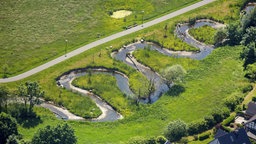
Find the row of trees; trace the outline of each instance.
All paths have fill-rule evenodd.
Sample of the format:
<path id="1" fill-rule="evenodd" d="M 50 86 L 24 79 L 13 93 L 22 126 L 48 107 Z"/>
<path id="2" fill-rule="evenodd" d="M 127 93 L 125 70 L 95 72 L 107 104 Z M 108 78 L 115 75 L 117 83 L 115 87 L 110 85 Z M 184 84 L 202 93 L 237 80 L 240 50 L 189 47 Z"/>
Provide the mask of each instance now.
<path id="1" fill-rule="evenodd" d="M 7 143 L 8 144 L 21 144 L 19 143 L 28 144 L 74 144 L 77 142 L 76 138 L 74 134 L 74 130 L 67 124 L 66 123 L 62 125 L 53 126 L 49 126 L 49 125 L 44 128 L 38 130 L 33 137 L 31 142 L 26 142 L 22 139 L 21 135 L 18 134 L 18 128 L 17 130 L 18 125 L 15 119 L 10 115 L 3 112 L 1 113 L 0 114 L 0 143 L 3 144 Z"/>
<path id="2" fill-rule="evenodd" d="M 189 135 L 194 135 L 202 132 L 208 129 L 213 127 L 216 124 L 220 122 L 229 115 L 230 111 L 226 108 L 215 108 L 211 115 L 209 116 L 204 117 L 204 119 L 192 122 L 188 124 L 181 120 L 178 120 L 170 122 L 167 128 L 164 133 L 165 137 L 170 141 L 173 142 L 178 141 L 183 137 Z"/>
<path id="3" fill-rule="evenodd" d="M 27 82 L 24 84 L 19 85 L 19 86 L 15 92 L 11 92 L 5 87 L 0 87 L 0 112 L 4 112 L 8 113 L 8 104 L 19 103 L 23 104 L 23 106 L 20 110 L 20 115 L 17 116 L 26 117 L 32 116 L 33 112 L 33 109 L 34 105 L 39 103 L 39 98 L 44 96 L 44 91 L 42 90 L 37 82 Z"/>
<path id="4" fill-rule="evenodd" d="M 30 142 L 25 142 L 22 140 L 22 136 L 18 134 L 17 126 L 19 121 L 22 123 L 22 121 L 33 121 L 33 119 L 39 118 L 33 110 L 34 106 L 39 103 L 39 98 L 44 97 L 44 92 L 41 88 L 38 82 L 26 82 L 26 83 L 19 85 L 15 92 L 11 92 L 5 87 L 0 87 L 0 143 L 16 144 L 21 143 L 30 143 Z M 31 142 L 32 144 L 49 144 L 47 143 L 56 144 L 73 144 L 77 142 L 74 133 L 74 131 L 69 125 L 65 124 L 63 125 L 58 125 L 54 127 L 48 126 L 44 128 L 39 130 L 34 136 Z"/>

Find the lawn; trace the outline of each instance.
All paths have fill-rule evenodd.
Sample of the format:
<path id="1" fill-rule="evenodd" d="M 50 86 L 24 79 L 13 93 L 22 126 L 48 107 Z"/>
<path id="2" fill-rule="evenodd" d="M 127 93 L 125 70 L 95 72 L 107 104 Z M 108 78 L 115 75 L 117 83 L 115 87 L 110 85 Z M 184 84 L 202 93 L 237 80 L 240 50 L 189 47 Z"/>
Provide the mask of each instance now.
<path id="1" fill-rule="evenodd" d="M 7 76 L 13 76 L 28 70 L 34 67 L 42 64 L 64 54 L 66 47 L 68 52 L 98 39 L 123 30 L 123 27 L 136 23 L 140 24 L 143 16 L 144 21 L 148 21 L 165 13 L 173 11 L 191 4 L 200 0 L 174 0 L 160 1 L 156 0 L 148 1 L 144 0 L 138 1 L 128 0 L 111 0 L 107 1 L 95 0 L 61 1 L 56 1 L 46 0 L 42 1 L 36 0 L 24 0 L 18 1 L 0 0 L 0 50 L 1 60 L 0 62 L 1 70 L 3 66 L 7 67 Z M 120 9 L 125 9 L 130 10 L 134 13 L 124 19 L 115 19 L 110 17 L 110 13 Z M 2 69 L 0 72 L 0 77 L 4 76 Z M 65 40 L 68 40 L 66 44 Z"/>
<path id="2" fill-rule="evenodd" d="M 239 58 L 239 54 L 242 49 L 241 47 L 224 47 L 215 50 L 214 52 L 205 59 L 201 61 L 188 61 L 180 64 L 184 66 L 188 71 L 185 83 L 181 85 L 184 89 L 184 91 L 178 95 L 174 96 L 170 92 L 162 96 L 156 103 L 149 105 L 144 105 L 142 104 L 138 106 L 132 105 L 122 105 L 127 109 L 131 110 L 132 114 L 128 115 L 122 120 L 116 122 L 96 123 L 82 122 L 70 121 L 68 122 L 75 130 L 79 143 L 120 143 L 125 142 L 131 138 L 137 136 L 142 136 L 144 137 L 161 135 L 166 126 L 171 120 L 180 119 L 184 120 L 186 123 L 203 118 L 204 116 L 209 115 L 211 111 L 217 107 L 223 107 L 223 100 L 228 96 L 234 92 L 238 92 L 242 94 L 242 88 L 248 84 L 248 83 L 243 76 L 243 70 L 242 63 Z M 47 117 L 41 116 L 43 121 L 38 127 L 28 129 L 20 128 L 26 139 L 31 137 L 31 133 L 39 127 L 49 124 L 56 123 L 61 120 L 53 119 L 49 120 Z M 112 96 L 116 97 L 122 101 L 127 100 L 116 87 L 114 84 L 115 80 L 109 77 L 111 85 L 108 85 L 108 90 L 114 88 Z M 176 64 L 177 61 L 172 61 L 172 58 L 164 56 L 160 58 L 170 65 Z M 101 80 L 106 78 L 105 76 L 95 75 L 93 79 Z M 78 79 L 78 82 L 83 80 L 83 86 L 86 82 L 86 77 L 82 77 Z M 102 93 L 102 96 L 107 95 L 111 96 L 112 95 L 108 91 Z M 150 56 L 149 59 L 156 53 L 149 51 Z M 193 65 L 189 67 L 185 65 Z M 137 53 L 143 52 L 142 50 Z M 100 92 L 100 88 L 94 87 L 99 89 Z"/>
<path id="3" fill-rule="evenodd" d="M 198 28 L 193 28 L 189 30 L 189 34 L 195 38 L 197 40 L 204 43 L 209 45 L 213 45 L 215 44 L 214 40 L 214 36 L 216 32 L 216 29 L 215 29 L 211 27 L 206 25 L 207 26 L 203 26 Z"/>
<path id="4" fill-rule="evenodd" d="M 159 72 L 162 68 L 176 64 L 181 64 L 188 72 L 185 79 L 185 83 L 181 85 L 184 89 L 179 95 L 175 96 L 170 92 L 163 95 L 156 103 L 149 105 L 140 104 L 139 107 L 133 104 L 123 106 L 132 112 L 122 120 L 115 122 L 94 123 L 88 122 L 67 121 L 74 129 L 79 143 L 125 143 L 131 138 L 137 136 L 148 137 L 162 135 L 164 130 L 169 122 L 176 119 L 181 119 L 188 123 L 195 120 L 202 119 L 204 116 L 209 115 L 214 108 L 223 106 L 223 99 L 235 92 L 241 93 L 243 87 L 248 84 L 244 77 L 242 60 L 239 58 L 242 48 L 238 47 L 225 47 L 217 49 L 210 55 L 201 61 L 172 58 L 161 55 L 153 51 L 146 51 L 142 50 L 134 53 L 138 60 Z M 146 79 L 143 75 L 125 64 L 115 60 L 110 57 L 110 53 L 114 49 L 119 49 L 122 45 L 135 39 L 139 39 L 143 37 L 152 37 L 154 33 L 158 33 L 160 37 L 154 37 L 160 40 L 164 38 L 164 26 L 168 24 L 168 38 L 172 36 L 174 39 L 173 32 L 175 24 L 181 21 L 185 21 L 192 17 L 202 14 L 222 20 L 226 22 L 231 21 L 230 17 L 236 19 L 239 17 L 237 2 L 241 2 L 241 0 L 233 1 L 218 1 L 211 4 L 149 28 L 102 45 L 90 50 L 41 72 L 23 80 L 16 82 L 5 84 L 0 84 L 8 86 L 11 90 L 15 90 L 18 85 L 27 81 L 38 81 L 46 93 L 46 98 L 62 104 L 71 111 L 79 115 L 83 116 L 91 111 L 91 109 L 97 109 L 95 104 L 85 97 L 73 93 L 65 89 L 61 89 L 61 96 L 59 98 L 60 88 L 56 86 L 56 78 L 63 73 L 71 69 L 80 68 L 91 66 L 103 66 L 107 68 L 114 68 L 126 74 L 129 78 L 129 82 L 132 87 L 137 88 L 141 83 L 140 79 Z M 37 108 L 36 112 L 41 116 L 42 122 L 36 126 L 29 128 L 19 127 L 19 132 L 23 135 L 26 140 L 29 140 L 37 129 L 48 125 L 55 125 L 63 121 L 57 119 L 47 110 Z M 110 78 L 112 85 L 106 88 L 111 89 L 115 88 L 112 94 L 117 93 L 113 95 L 125 103 L 127 100 L 115 86 L 114 79 Z M 94 78 L 104 81 L 106 78 L 103 76 L 98 78 Z M 111 44 L 113 49 L 109 49 Z M 145 57 L 146 52 L 149 57 Z M 82 43 L 80 38 L 80 44 Z M 106 92 L 102 91 L 102 94 Z"/>

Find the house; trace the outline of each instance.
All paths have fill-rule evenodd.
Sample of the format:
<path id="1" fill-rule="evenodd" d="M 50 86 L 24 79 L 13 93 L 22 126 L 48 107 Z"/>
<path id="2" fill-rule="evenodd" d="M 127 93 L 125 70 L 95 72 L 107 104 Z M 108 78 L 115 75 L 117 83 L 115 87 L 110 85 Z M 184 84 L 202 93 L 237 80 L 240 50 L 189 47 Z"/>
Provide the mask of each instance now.
<path id="1" fill-rule="evenodd" d="M 253 139 L 256 140 L 256 115 L 255 115 L 245 123 L 244 126 L 248 136 Z"/>
<path id="2" fill-rule="evenodd" d="M 224 135 L 229 134 L 221 129 L 218 129 L 214 137 L 216 139 Z"/>
<path id="3" fill-rule="evenodd" d="M 251 143 L 244 128 L 239 128 L 241 129 L 238 129 L 232 132 L 228 133 L 227 133 L 223 131 L 221 131 L 215 135 L 215 139 L 208 144 L 251 144 Z"/>
<path id="4" fill-rule="evenodd" d="M 248 107 L 244 114 L 245 118 L 249 119 L 255 115 L 256 115 L 256 103 L 254 102 L 250 102 L 248 105 Z"/>

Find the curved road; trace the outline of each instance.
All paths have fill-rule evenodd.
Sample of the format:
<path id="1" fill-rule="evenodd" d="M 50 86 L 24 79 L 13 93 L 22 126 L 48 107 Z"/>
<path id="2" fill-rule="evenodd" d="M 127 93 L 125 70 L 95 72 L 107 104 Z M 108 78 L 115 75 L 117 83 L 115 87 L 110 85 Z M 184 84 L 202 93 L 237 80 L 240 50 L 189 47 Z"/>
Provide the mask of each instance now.
<path id="1" fill-rule="evenodd" d="M 92 48 L 100 45 L 110 41 L 121 37 L 138 31 L 149 27 L 151 26 L 162 22 L 177 16 L 205 5 L 215 1 L 216 0 L 203 0 L 199 2 L 184 8 L 176 11 L 172 13 L 168 14 L 164 16 L 148 22 L 133 28 L 117 33 L 102 39 L 96 41 L 86 45 L 82 47 L 68 53 L 66 58 L 65 55 L 59 57 L 42 65 L 32 69 L 19 75 L 8 78 L 2 79 L 0 79 L 0 83 L 4 83 L 16 81 L 23 79 L 37 73 L 42 71 L 54 65 L 66 60 Z"/>

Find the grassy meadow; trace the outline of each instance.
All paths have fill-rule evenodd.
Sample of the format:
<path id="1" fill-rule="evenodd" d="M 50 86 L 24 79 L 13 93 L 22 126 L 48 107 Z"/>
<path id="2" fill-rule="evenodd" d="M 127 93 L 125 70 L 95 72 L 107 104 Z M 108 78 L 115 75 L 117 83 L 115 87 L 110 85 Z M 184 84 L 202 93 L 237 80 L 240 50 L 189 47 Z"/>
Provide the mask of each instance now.
<path id="1" fill-rule="evenodd" d="M 215 29 L 211 27 L 206 25 L 207 26 L 203 26 L 198 28 L 194 28 L 189 30 L 189 34 L 197 40 L 206 44 L 210 45 L 214 45 L 214 36 L 216 32 L 216 29 Z"/>
<path id="2" fill-rule="evenodd" d="M 101 38 L 115 33 L 124 30 L 123 27 L 135 24 L 133 23 L 142 24 L 142 18 L 147 21 L 156 17 L 175 10 L 193 3 L 200 0 L 172 0 L 162 1 L 156 0 L 148 1 L 144 0 L 138 1 L 128 0 L 112 0 L 105 1 L 97 0 L 59 1 L 52 1 L 48 0 L 40 1 L 36 0 L 18 1 L 0 0 L 0 5 L 0 51 L 1 59 L 0 64 L 1 68 L 0 73 L 0 77 L 3 77 L 3 67 L 7 68 L 6 73 L 7 76 L 11 76 L 19 74 L 53 59 L 65 53 L 66 46 L 67 44 L 67 51 L 73 50 L 81 46 Z M 133 14 L 127 17 L 120 19 L 115 19 L 110 17 L 110 13 L 122 9 L 132 10 Z M 66 44 L 65 40 L 69 40 Z"/>
<path id="3" fill-rule="evenodd" d="M 170 91 L 162 96 L 158 101 L 153 104 L 141 104 L 137 106 L 126 99 L 114 83 L 116 79 L 99 75 L 92 75 L 93 82 L 89 85 L 87 76 L 83 77 L 74 82 L 85 88 L 93 87 L 105 99 L 115 105 L 125 118 L 115 122 L 93 122 L 63 121 L 58 119 L 48 110 L 38 107 L 35 110 L 41 118 L 41 122 L 31 127 L 19 126 L 19 131 L 23 136 L 25 140 L 30 140 L 35 132 L 39 129 L 47 125 L 55 125 L 58 123 L 67 123 L 73 127 L 79 143 L 126 143 L 132 138 L 137 136 L 148 137 L 163 135 L 163 132 L 170 121 L 179 119 L 183 120 L 187 123 L 201 119 L 212 112 L 216 107 L 223 107 L 224 99 L 235 92 L 242 94 L 242 89 L 248 85 L 248 81 L 244 78 L 243 63 L 239 57 L 242 47 L 223 47 L 215 49 L 212 54 L 200 61 L 183 58 L 173 58 L 162 55 L 154 51 L 144 50 L 139 50 L 134 53 L 135 57 L 141 62 L 149 66 L 156 71 L 159 71 L 167 66 L 178 64 L 182 65 L 188 72 L 185 78 L 185 82 L 179 85 L 181 91 L 176 92 Z M 112 41 L 85 52 L 79 55 L 23 80 L 6 84 L 2 84 L 14 91 L 19 84 L 28 81 L 38 81 L 45 91 L 45 98 L 54 101 L 55 103 L 63 105 L 72 112 L 78 115 L 83 116 L 95 117 L 101 113 L 93 102 L 88 98 L 57 87 L 55 79 L 63 73 L 69 70 L 79 68 L 101 66 L 108 68 L 114 68 L 122 72 L 128 76 L 131 87 L 134 90 L 144 86 L 141 83 L 141 79 L 146 79 L 143 75 L 125 64 L 110 57 L 112 50 L 118 49 L 123 45 L 134 40 L 143 38 L 150 39 L 153 37 L 160 42 L 163 40 L 169 43 L 178 43 L 185 46 L 183 42 L 175 38 L 173 31 L 177 23 L 181 22 L 200 15 L 212 17 L 227 23 L 235 19 L 239 19 L 239 5 L 243 0 L 219 0 L 211 4 L 146 29 Z M 31 63 L 37 57 L 46 57 L 48 52 L 53 52 L 53 46 L 59 54 L 64 54 L 65 43 L 63 41 L 67 38 L 68 40 L 69 50 L 77 48 L 77 47 L 94 39 L 88 39 L 91 30 L 95 40 L 97 36 L 97 31 L 93 31 L 94 27 L 88 30 L 81 26 L 77 33 L 73 33 L 73 26 L 70 32 L 64 38 L 62 34 L 56 35 L 56 40 L 48 38 L 53 42 L 41 44 L 47 48 L 38 55 L 27 55 L 31 57 Z M 110 31 L 98 29 L 100 33 L 104 32 L 105 36 L 113 32 L 120 31 L 124 25 L 124 20 L 115 20 L 120 24 L 115 31 Z M 103 83 L 107 78 L 109 81 L 107 86 L 96 87 L 98 84 Z M 100 26 L 105 25 L 109 19 L 99 20 Z M 19 67 L 20 71 L 14 67 L 14 73 L 18 73 L 26 69 Z M 164 37 L 165 33 L 164 29 L 167 24 L 168 30 L 167 37 Z M 128 16 L 125 22 L 129 22 L 129 18 L 135 19 L 135 15 Z M 104 9 L 105 16 L 110 9 Z M 69 22 L 77 22 L 70 17 Z M 106 7 L 110 7 L 110 3 L 106 2 Z M 159 13 L 165 13 L 164 9 L 161 9 Z M 159 4 L 166 1 L 155 1 Z M 147 5 L 144 5 L 144 10 L 146 11 Z M 82 10 L 84 5 L 79 4 Z M 34 66 L 41 62 L 36 61 Z M 89 3 L 95 3 L 100 1 L 93 1 Z M 94 108 L 96 112 L 90 113 Z M 152 5 L 152 17 L 154 9 Z M 97 10 L 98 6 L 91 11 Z M 138 15 L 138 19 L 143 15 Z M 110 45 L 114 46 L 111 50 Z M 22 44 L 17 41 L 16 44 Z M 101 7 L 105 7 L 102 3 Z M 115 1 L 118 3 L 122 1 Z M 101 22 L 105 20 L 106 23 Z M 30 48 L 32 48 L 33 42 Z"/>

